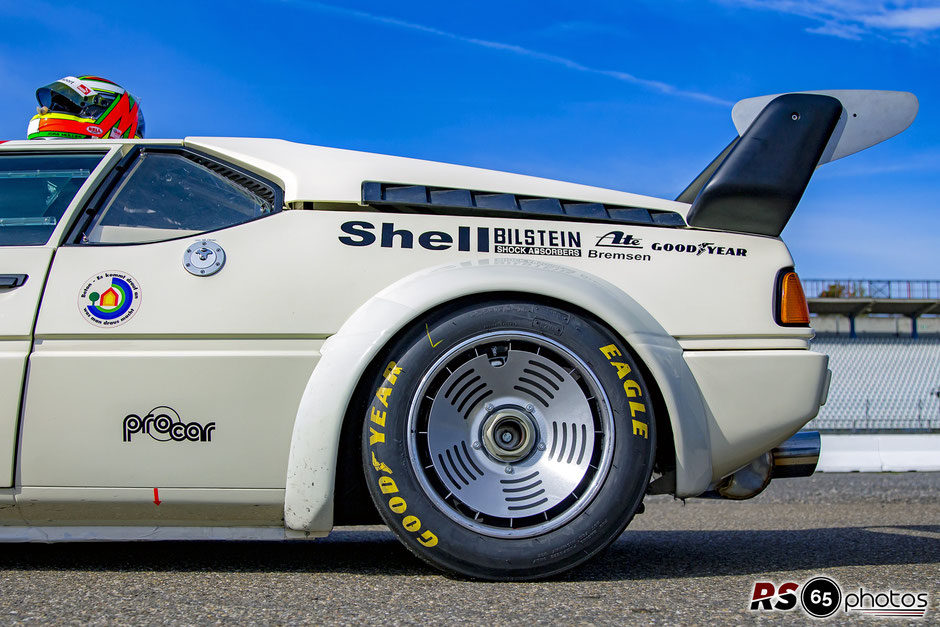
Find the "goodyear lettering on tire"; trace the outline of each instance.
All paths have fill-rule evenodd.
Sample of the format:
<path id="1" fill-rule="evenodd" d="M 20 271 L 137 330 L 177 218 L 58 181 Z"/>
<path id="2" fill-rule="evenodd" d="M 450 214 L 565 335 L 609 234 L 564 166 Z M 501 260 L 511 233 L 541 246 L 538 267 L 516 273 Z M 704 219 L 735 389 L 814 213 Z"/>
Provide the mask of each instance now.
<path id="1" fill-rule="evenodd" d="M 426 529 L 422 531 L 422 523 L 418 516 L 407 514 L 408 504 L 400 494 L 396 482 L 390 475 L 394 474 L 391 468 L 382 461 L 383 450 L 379 447 L 386 442 L 386 423 L 389 397 L 393 394 L 395 385 L 402 371 L 395 361 L 390 361 L 383 374 L 383 380 L 375 394 L 369 414 L 369 443 L 372 465 L 377 476 L 377 484 L 382 494 L 389 497 L 387 504 L 389 511 L 401 517 L 400 521 L 404 530 L 415 534 L 417 541 L 422 545 L 429 548 L 438 545 L 438 537 L 430 530 Z"/>
<path id="2" fill-rule="evenodd" d="M 631 417 L 633 434 L 648 439 L 649 434 L 645 403 L 638 400 L 629 400 L 643 397 L 642 389 L 639 383 L 631 377 L 632 369 L 628 364 L 613 360 L 617 357 L 622 356 L 622 352 L 613 343 L 599 348 L 612 367 L 616 368 L 618 376 L 622 383 L 626 395 Z"/>

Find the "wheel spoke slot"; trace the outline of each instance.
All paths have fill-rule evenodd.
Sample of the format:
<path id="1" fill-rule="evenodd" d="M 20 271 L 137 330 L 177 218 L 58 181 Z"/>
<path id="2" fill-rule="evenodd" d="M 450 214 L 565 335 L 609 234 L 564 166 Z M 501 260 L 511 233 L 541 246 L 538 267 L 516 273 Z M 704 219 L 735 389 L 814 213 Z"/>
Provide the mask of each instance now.
<path id="1" fill-rule="evenodd" d="M 460 485 L 453 477 L 450 473 L 442 455 L 440 453 L 438 456 L 440 463 L 440 467 L 450 482 L 457 490 L 461 490 L 462 488 Z"/>
<path id="2" fill-rule="evenodd" d="M 459 471 L 452 457 L 450 449 L 445 452 L 453 470 L 456 475 L 465 485 L 469 485 L 469 481 L 462 476 Z"/>
<path id="3" fill-rule="evenodd" d="M 468 449 L 465 441 L 462 441 L 461 444 L 463 451 L 467 458 L 470 464 L 476 472 L 476 473 L 482 477 L 484 473 L 477 465 L 474 461 L 473 458 Z"/>
<path id="4" fill-rule="evenodd" d="M 516 484 L 531 480 L 539 475 L 538 470 L 528 476 L 516 479 L 501 479 L 499 483 L 506 484 Z"/>
<path id="5" fill-rule="evenodd" d="M 549 501 L 546 497 L 540 500 L 530 504 L 517 506 L 508 506 L 507 508 L 508 510 L 517 511 L 535 508 Z"/>
<path id="6" fill-rule="evenodd" d="M 444 395 L 445 398 L 449 398 L 451 393 L 453 393 L 454 390 L 463 380 L 474 372 L 474 368 L 470 368 L 462 374 L 457 377 L 453 382 Z M 456 401 L 456 397 L 452 402 L 452 404 Z M 432 400 L 435 399 L 432 397 L 428 397 Z"/>
<path id="7" fill-rule="evenodd" d="M 465 413 L 464 414 L 464 419 L 468 420 L 473 410 L 485 399 L 491 396 L 494 392 L 491 390 L 487 390 L 468 405 Z"/>
<path id="8" fill-rule="evenodd" d="M 462 412 L 465 406 L 473 396 L 482 390 L 486 388 L 486 384 L 482 383 L 467 394 L 464 399 L 457 408 L 458 413 Z M 471 381 L 471 383 L 479 378 L 478 377 Z"/>
<path id="9" fill-rule="evenodd" d="M 544 374 L 542 372 L 526 368 L 523 372 L 539 379 L 549 386 L 556 392 L 560 390 L 559 385 L 554 381 Z"/>
<path id="10" fill-rule="evenodd" d="M 544 386 L 532 379 L 524 377 L 520 377 L 518 382 L 536 387 L 545 395 L 550 399 L 555 399 L 554 393 Z"/>
<path id="11" fill-rule="evenodd" d="M 529 485 L 520 487 L 508 488 L 502 488 L 503 493 L 514 493 L 523 492 L 534 488 L 542 484 L 542 480 L 538 480 L 533 483 Z"/>
<path id="12" fill-rule="evenodd" d="M 463 469 L 470 479 L 475 481 L 477 477 L 472 473 L 467 465 L 463 459 L 457 446 L 455 445 L 453 448 L 455 456 Z M 482 471 L 480 474 L 482 475 Z"/>
<path id="13" fill-rule="evenodd" d="M 549 403 L 535 392 L 529 389 L 518 386 L 514 386 L 513 389 L 523 392 L 529 395 L 533 398 L 538 401 L 547 408 L 549 407 Z"/>
<path id="14" fill-rule="evenodd" d="M 531 494 L 524 495 L 518 496 L 506 496 L 505 499 L 508 502 L 516 502 L 525 501 L 536 497 L 541 495 L 545 493 L 545 489 L 540 489 L 535 492 Z"/>

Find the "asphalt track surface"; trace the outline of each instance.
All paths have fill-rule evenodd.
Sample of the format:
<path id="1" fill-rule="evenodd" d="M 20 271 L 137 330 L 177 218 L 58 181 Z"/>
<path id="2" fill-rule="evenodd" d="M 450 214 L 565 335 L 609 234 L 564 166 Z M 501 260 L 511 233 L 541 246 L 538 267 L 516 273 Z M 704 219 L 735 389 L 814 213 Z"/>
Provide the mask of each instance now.
<path id="1" fill-rule="evenodd" d="M 815 624 L 940 624 L 940 473 L 900 474 L 831 474 L 775 482 L 761 497 L 745 502 L 648 498 L 646 511 L 606 553 L 572 573 L 537 583 L 486 583 L 452 580 L 435 573 L 409 554 L 384 527 L 339 529 L 327 539 L 311 542 L 271 543 L 131 543 L 0 545 L 0 624 L 461 624 L 484 625 L 580 624 L 699 624 L 767 622 L 810 623 L 800 608 L 788 612 L 752 613 L 747 605 L 755 580 L 802 582 L 824 573 L 848 589 L 926 591 L 931 608 L 923 619 L 878 619 L 840 612 Z"/>

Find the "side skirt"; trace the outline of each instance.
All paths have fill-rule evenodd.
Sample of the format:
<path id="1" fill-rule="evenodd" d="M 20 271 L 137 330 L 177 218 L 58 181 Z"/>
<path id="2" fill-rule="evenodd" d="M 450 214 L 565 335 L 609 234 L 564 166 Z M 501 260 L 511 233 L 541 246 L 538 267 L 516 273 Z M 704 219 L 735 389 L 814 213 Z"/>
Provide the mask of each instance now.
<path id="1" fill-rule="evenodd" d="M 25 542 L 50 543 L 59 542 L 134 541 L 177 541 L 181 540 L 198 541 L 230 540 L 235 541 L 280 541 L 302 537 L 292 535 L 289 539 L 284 527 L 159 527 L 138 526 L 130 527 L 120 526 L 0 526 L 0 543 Z M 312 534 L 306 537 L 324 537 L 327 533 L 316 535 Z"/>

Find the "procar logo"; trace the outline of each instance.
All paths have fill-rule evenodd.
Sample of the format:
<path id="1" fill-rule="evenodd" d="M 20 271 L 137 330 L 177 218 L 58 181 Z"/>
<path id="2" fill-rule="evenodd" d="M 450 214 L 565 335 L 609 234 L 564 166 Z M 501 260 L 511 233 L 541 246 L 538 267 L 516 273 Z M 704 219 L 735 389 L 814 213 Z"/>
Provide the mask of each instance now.
<path id="1" fill-rule="evenodd" d="M 928 592 L 897 591 L 890 589 L 886 591 L 867 591 L 862 587 L 844 594 L 838 583 L 826 576 L 816 576 L 801 584 L 794 582 L 785 582 L 778 585 L 772 582 L 762 581 L 755 582 L 749 606 L 750 611 L 762 612 L 791 611 L 799 605 L 805 613 L 814 618 L 822 619 L 831 617 L 841 610 L 844 614 L 855 613 L 878 616 L 903 616 L 917 618 L 924 616 L 929 606 Z"/>
<path id="2" fill-rule="evenodd" d="M 184 422 L 173 408 L 166 406 L 157 406 L 142 417 L 136 414 L 128 414 L 123 421 L 123 442 L 131 443 L 134 435 L 147 435 L 153 440 L 161 442 L 211 442 L 212 434 L 215 429 L 216 423 L 210 422 L 203 424 L 197 421 Z"/>

